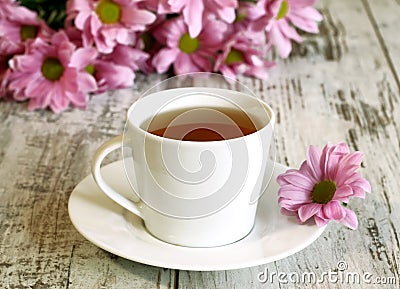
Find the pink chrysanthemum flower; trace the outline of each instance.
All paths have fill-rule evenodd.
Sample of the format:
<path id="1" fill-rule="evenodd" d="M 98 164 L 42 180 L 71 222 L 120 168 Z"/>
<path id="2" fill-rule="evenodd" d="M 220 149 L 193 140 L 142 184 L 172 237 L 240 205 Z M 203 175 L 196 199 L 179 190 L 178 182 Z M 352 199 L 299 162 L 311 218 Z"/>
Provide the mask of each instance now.
<path id="1" fill-rule="evenodd" d="M 182 18 L 180 17 L 168 21 L 157 30 L 154 35 L 159 42 L 167 46 L 160 50 L 154 57 L 152 62 L 158 73 L 162 73 L 167 71 L 172 63 L 176 74 L 180 74 L 192 72 L 198 72 L 203 71 L 208 72 L 212 70 L 212 61 L 224 38 L 224 34 L 227 28 L 225 23 L 214 19 L 210 19 L 205 22 L 204 28 L 198 37 L 193 38 L 189 35 L 187 27 Z"/>
<path id="2" fill-rule="evenodd" d="M 144 53 L 132 48 L 124 46 L 117 46 L 111 55 L 104 56 L 100 55 L 96 49 L 92 47 L 84 48 L 80 48 L 71 56 L 71 66 L 77 68 L 80 74 L 81 82 L 84 80 L 85 88 L 88 91 L 98 93 L 113 89 L 124 88 L 132 86 L 135 77 L 134 70 L 138 70 L 138 66 L 137 62 L 143 61 Z"/>
<path id="3" fill-rule="evenodd" d="M 6 9 L 10 13 L 4 18 L 0 18 L 0 36 L 22 46 L 25 41 L 31 39 L 35 39 L 36 37 L 45 38 L 49 38 L 52 33 L 51 29 L 48 27 L 44 21 L 39 19 L 36 13 L 24 7 L 20 6 L 11 5 Z"/>
<path id="4" fill-rule="evenodd" d="M 83 41 L 85 46 L 90 46 L 94 43 L 101 53 L 111 53 L 114 48 L 117 44 L 130 45 L 134 44 L 136 40 L 136 32 L 145 30 L 146 25 L 151 24 L 157 18 L 154 14 L 146 10 L 139 8 L 138 3 L 141 1 L 123 0 L 69 0 L 67 3 L 67 13 L 70 15 L 69 20 L 74 17 L 74 25 L 83 32 Z"/>
<path id="5" fill-rule="evenodd" d="M 256 5 L 259 7 L 264 6 L 264 15 L 256 20 L 253 26 L 254 29 L 261 29 L 265 28 L 268 34 L 269 44 L 277 47 L 279 54 L 282 58 L 287 58 L 292 49 L 291 41 L 302 42 L 302 39 L 293 26 L 310 33 L 318 33 L 319 29 L 316 23 L 322 20 L 322 16 L 313 6 L 316 2 L 316 0 L 262 0 Z"/>
<path id="6" fill-rule="evenodd" d="M 326 145 L 321 152 L 318 148 L 311 146 L 308 151 L 307 158 L 298 170 L 294 169 L 289 170 L 285 173 L 278 176 L 277 181 L 281 187 L 278 193 L 279 197 L 278 201 L 282 209 L 282 213 L 289 215 L 296 215 L 300 223 L 304 223 L 309 219 L 313 217 L 318 226 L 323 226 L 330 220 L 334 220 L 343 224 L 352 229 L 356 229 L 358 226 L 357 218 L 354 212 L 342 205 L 342 203 L 347 204 L 350 197 L 354 197 L 365 198 L 365 191 L 371 192 L 370 183 L 357 172 L 362 162 L 363 154 L 357 151 L 351 154 L 347 145 L 342 142 L 334 145 Z"/>
<path id="7" fill-rule="evenodd" d="M 255 49 L 251 40 L 243 35 L 236 34 L 227 42 L 223 50 L 216 59 L 214 70 L 220 72 L 229 78 L 236 79 L 236 75 L 241 74 L 255 77 L 266 80 L 268 78 L 267 69 L 273 66 L 273 62 L 266 61 L 264 58 L 265 51 L 262 49 Z"/>
<path id="8" fill-rule="evenodd" d="M 9 65 L 9 61 L 15 54 L 19 54 L 24 52 L 24 48 L 20 45 L 11 41 L 7 38 L 3 37 L 0 37 L 0 98 L 4 97 L 7 98 L 9 97 L 8 85 L 11 72 Z"/>
<path id="9" fill-rule="evenodd" d="M 193 38 L 197 37 L 202 30 L 204 25 L 203 21 L 207 18 L 207 15 L 213 15 L 227 23 L 232 23 L 235 19 L 235 10 L 238 6 L 238 0 L 168 0 L 170 1 L 162 0 L 151 0 L 149 5 L 159 13 L 181 13 L 188 28 L 189 35 Z"/>
<path id="10" fill-rule="evenodd" d="M 16 55 L 10 62 L 12 73 L 9 78 L 9 89 L 13 91 L 15 100 L 24 100 L 29 99 L 29 109 L 34 109 L 50 107 L 54 112 L 58 113 L 66 109 L 70 103 L 78 107 L 86 107 L 87 93 L 80 89 L 81 81 L 77 69 L 69 66 L 71 57 L 75 51 L 75 47 L 69 40 L 64 32 L 58 32 L 52 36 L 50 43 L 38 38 L 29 44 L 24 55 Z"/>

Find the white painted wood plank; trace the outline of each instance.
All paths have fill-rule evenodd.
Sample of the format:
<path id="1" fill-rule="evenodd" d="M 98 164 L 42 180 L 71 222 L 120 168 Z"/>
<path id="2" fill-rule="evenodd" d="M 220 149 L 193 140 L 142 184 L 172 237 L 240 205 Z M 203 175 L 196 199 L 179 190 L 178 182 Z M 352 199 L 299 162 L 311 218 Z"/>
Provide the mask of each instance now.
<path id="1" fill-rule="evenodd" d="M 127 108 L 134 102 L 140 91 L 166 76 L 155 76 L 148 77 L 140 76 L 136 88 L 136 93 L 131 95 L 99 95 L 92 98 L 87 111 L 71 110 L 57 116 L 50 112 L 28 112 L 25 104 L 1 103 L 0 150 L 0 288 L 174 288 L 175 271 L 148 266 L 128 261 L 105 252 L 87 241 L 75 230 L 69 219 L 67 208 L 69 195 L 73 189 L 90 171 L 90 161 L 95 150 L 101 143 L 112 136 L 122 133 Z"/>
<path id="2" fill-rule="evenodd" d="M 379 39 L 388 65 L 396 76 L 397 85 L 400 87 L 400 34 L 399 30 L 400 24 L 400 1 L 396 0 L 383 0 L 379 1 L 363 0 L 364 6 L 370 17 L 372 23 L 375 29 L 375 33 Z"/>
<path id="3" fill-rule="evenodd" d="M 92 97 L 87 111 L 71 110 L 59 116 L 46 112 L 28 112 L 24 104 L 0 103 L 0 240 L 0 288 L 270 288 L 376 288 L 376 285 L 324 284 L 283 284 L 273 283 L 259 284 L 257 274 L 267 268 L 271 272 L 297 273 L 312 272 L 318 275 L 335 269 L 338 261 L 347 261 L 349 271 L 361 273 L 369 272 L 375 277 L 395 277 L 398 285 L 388 285 L 384 288 L 398 288 L 399 281 L 400 197 L 399 193 L 400 133 L 399 89 L 397 79 L 399 63 L 399 47 L 397 34 L 399 2 L 394 0 L 373 1 L 369 0 L 322 0 L 319 5 L 325 17 L 320 35 L 305 35 L 306 42 L 297 47 L 289 60 L 281 61 L 268 82 L 244 78 L 240 79 L 273 106 L 278 116 L 276 136 L 278 161 L 291 166 L 298 166 L 305 156 L 306 147 L 311 144 L 320 145 L 345 139 L 352 148 L 364 151 L 366 155 L 362 172 L 371 182 L 373 191 L 365 201 L 357 200 L 350 204 L 360 218 L 359 231 L 352 231 L 336 224 L 331 224 L 321 238 L 304 251 L 272 264 L 239 270 L 212 272 L 194 272 L 166 270 L 128 261 L 101 250 L 80 236 L 70 223 L 67 210 L 68 197 L 75 185 L 90 172 L 90 160 L 96 148 L 107 139 L 122 132 L 126 110 L 138 95 L 103 95 Z M 152 75 L 148 77 L 139 76 L 135 89 L 138 94 L 165 76 Z"/>
<path id="4" fill-rule="evenodd" d="M 359 231 L 352 231 L 337 224 L 330 224 L 326 232 L 312 245 L 303 251 L 283 260 L 266 265 L 248 269 L 213 273 L 207 272 L 179 272 L 179 288 L 265 288 L 269 286 L 273 288 L 360 288 L 360 285 L 324 283 L 320 284 L 285 284 L 271 283 L 261 284 L 257 282 L 257 274 L 266 268 L 270 272 L 296 273 L 300 275 L 304 272 L 313 272 L 318 276 L 324 272 L 336 270 L 337 262 L 343 260 L 348 264 L 348 271 L 362 273 L 367 271 L 375 277 L 395 277 L 397 285 L 388 285 L 384 288 L 397 288 L 399 282 L 399 235 L 400 215 L 398 210 L 400 199 L 398 194 L 399 188 L 399 128 L 400 118 L 399 94 L 395 77 L 385 60 L 384 53 L 362 2 L 341 0 L 320 2 L 320 7 L 325 19 L 321 26 L 322 35 L 305 36 L 306 42 L 295 51 L 290 59 L 280 64 L 268 82 L 249 80 L 243 80 L 272 105 L 278 115 L 278 122 L 276 131 L 278 160 L 290 166 L 298 166 L 305 157 L 305 152 L 308 145 L 313 144 L 320 146 L 328 142 L 347 141 L 353 150 L 365 151 L 364 168 L 360 171 L 372 183 L 373 191 L 365 201 L 355 200 L 349 205 L 359 216 Z M 361 288 L 376 288 L 376 285 L 361 284 Z M 393 13 L 388 9 L 386 13 Z"/>

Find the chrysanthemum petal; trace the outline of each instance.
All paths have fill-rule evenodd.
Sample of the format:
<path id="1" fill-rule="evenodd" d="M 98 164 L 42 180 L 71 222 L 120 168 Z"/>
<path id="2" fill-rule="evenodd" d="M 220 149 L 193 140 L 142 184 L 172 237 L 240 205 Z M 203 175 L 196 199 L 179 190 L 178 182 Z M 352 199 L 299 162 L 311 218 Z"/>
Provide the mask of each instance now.
<path id="1" fill-rule="evenodd" d="M 27 24 L 33 24 L 37 23 L 38 16 L 37 13 L 23 6 L 14 6 L 12 10 L 12 13 L 10 13 L 6 16 L 12 21 L 17 22 L 24 22 Z"/>
<path id="2" fill-rule="evenodd" d="M 114 62 L 120 65 L 124 65 L 129 67 L 134 71 L 138 70 L 141 65 L 149 58 L 149 54 L 139 49 L 137 49 L 130 47 L 122 45 L 118 45 L 110 56 L 111 56 Z"/>
<path id="3" fill-rule="evenodd" d="M 98 55 L 98 51 L 95 48 L 91 47 L 87 47 L 85 48 L 80 48 L 75 51 L 71 57 L 70 61 L 70 65 L 79 69 L 83 69 L 94 61 Z"/>
<path id="4" fill-rule="evenodd" d="M 341 167 L 342 169 L 346 169 L 360 166 L 363 158 L 363 153 L 358 151 L 345 155 L 341 161 Z"/>
<path id="5" fill-rule="evenodd" d="M 316 21 L 320 21 L 322 20 L 322 16 L 320 15 L 318 11 L 311 7 L 307 7 L 300 10 L 298 10 L 290 14 L 289 18 L 292 23 L 297 27 L 304 31 L 311 33 L 318 33 L 319 31 Z"/>
<path id="6" fill-rule="evenodd" d="M 336 177 L 338 170 L 338 164 L 340 159 L 339 155 L 334 153 L 335 151 L 338 147 L 337 145 L 325 145 L 322 151 L 321 158 L 321 168 L 323 172 L 323 178 L 326 179 L 332 180 L 336 179 Z"/>
<path id="7" fill-rule="evenodd" d="M 350 150 L 347 144 L 347 143 L 343 142 L 343 141 L 338 143 L 333 146 L 334 150 L 331 152 L 338 155 L 342 155 L 342 156 L 346 155 L 350 153 Z"/>
<path id="8" fill-rule="evenodd" d="M 102 27 L 102 23 L 100 19 L 95 15 L 93 14 L 89 19 L 88 17 L 89 30 L 86 32 L 90 32 L 92 37 L 96 38 L 98 34 Z"/>
<path id="9" fill-rule="evenodd" d="M 36 68 L 41 65 L 42 61 L 42 57 L 39 56 L 41 55 L 35 55 L 35 57 L 31 57 L 27 55 L 16 56 L 12 59 L 11 59 L 9 63 L 13 70 L 16 70 L 26 72 L 33 72 L 37 70 Z"/>
<path id="10" fill-rule="evenodd" d="M 353 197 L 356 197 L 364 199 L 366 195 L 365 191 L 362 188 L 355 186 L 353 188 L 352 186 L 353 192 Z"/>
<path id="11" fill-rule="evenodd" d="M 78 80 L 78 74 L 76 68 L 66 67 L 63 75 L 59 82 L 63 90 L 63 91 L 67 91 L 73 93 L 79 92 L 78 91 L 78 85 L 79 87 Z"/>
<path id="12" fill-rule="evenodd" d="M 279 189 L 278 194 L 281 198 L 282 197 L 295 200 L 307 202 L 307 201 L 311 201 L 311 195 L 310 191 L 308 191 L 293 185 L 287 185 L 283 186 Z"/>
<path id="13" fill-rule="evenodd" d="M 176 75 L 182 74 L 201 71 L 200 67 L 196 65 L 194 63 L 189 55 L 185 53 L 179 53 L 175 61 L 174 66 L 174 71 Z"/>
<path id="14" fill-rule="evenodd" d="M 111 89 L 124 88 L 132 86 L 135 78 L 135 74 L 130 68 L 126 66 L 116 65 L 116 64 L 101 60 L 96 62 L 95 67 L 96 65 L 96 76 L 99 80 L 98 82 L 100 87 L 100 81 L 101 85 L 100 91 L 108 90 Z"/>
<path id="15" fill-rule="evenodd" d="M 85 71 L 79 73 L 78 77 L 79 79 L 79 92 L 83 92 L 86 94 L 90 92 L 95 92 L 98 88 L 97 83 L 94 77 L 90 74 Z"/>
<path id="16" fill-rule="evenodd" d="M 212 70 L 212 63 L 206 56 L 199 53 L 198 53 L 191 55 L 190 59 L 196 67 L 200 68 L 200 70 L 204 72 L 208 72 Z"/>
<path id="17" fill-rule="evenodd" d="M 41 95 L 47 88 L 47 81 L 43 78 L 39 78 L 35 81 L 33 81 L 29 83 L 26 87 L 25 94 L 26 92 L 27 97 L 36 97 Z"/>
<path id="18" fill-rule="evenodd" d="M 321 204 L 314 203 L 311 203 L 304 205 L 299 208 L 298 213 L 300 220 L 303 222 L 307 221 L 307 220 L 313 216 L 319 211 L 321 210 L 322 206 Z"/>
<path id="19" fill-rule="evenodd" d="M 88 97 L 87 93 L 81 92 L 80 92 L 73 94 L 69 94 L 69 98 L 72 103 L 73 103 L 75 107 L 81 108 L 85 108 L 87 103 L 87 99 Z"/>
<path id="20" fill-rule="evenodd" d="M 292 171 L 288 172 L 284 173 L 286 174 L 281 175 L 284 180 L 291 184 L 307 190 L 311 191 L 315 185 L 311 180 L 299 172 L 297 171 Z"/>
<path id="21" fill-rule="evenodd" d="M 70 100 L 68 97 L 68 93 L 66 93 L 63 89 L 58 86 L 54 86 L 54 91 L 49 104 L 50 108 L 56 113 L 59 113 L 63 111 L 68 107 Z"/>
<path id="22" fill-rule="evenodd" d="M 258 78 L 264 80 L 268 80 L 269 76 L 266 67 L 262 66 L 258 67 L 254 66 L 251 66 L 247 68 L 244 74 L 248 76 L 250 76 Z"/>
<path id="23" fill-rule="evenodd" d="M 346 215 L 345 210 L 344 212 L 344 207 L 340 205 L 340 203 L 336 201 L 332 201 L 325 205 L 323 205 L 322 209 L 325 215 L 328 219 L 332 219 L 336 221 L 341 221 Z"/>
<path id="24" fill-rule="evenodd" d="M 314 6 L 316 4 L 317 0 L 288 0 L 289 4 L 289 6 L 295 9 L 301 9 L 308 6 Z"/>
<path id="25" fill-rule="evenodd" d="M 279 25 L 279 28 L 284 36 L 294 41 L 300 43 L 302 42 L 302 38 L 298 33 L 295 28 L 293 28 L 285 18 L 278 21 Z"/>
<path id="26" fill-rule="evenodd" d="M 312 182 L 316 184 L 316 183 L 320 181 L 320 178 L 315 178 L 313 174 L 312 174 L 310 169 L 306 160 L 301 164 L 301 165 L 298 171 L 302 174 L 309 178 Z"/>
<path id="27" fill-rule="evenodd" d="M 36 98 L 30 98 L 29 101 L 28 106 L 28 110 L 31 111 L 41 108 L 42 108 L 38 102 Z"/>
<path id="28" fill-rule="evenodd" d="M 77 28 L 81 30 L 83 30 L 85 25 L 85 23 L 88 19 L 91 14 L 91 12 L 82 12 L 77 15 L 78 16 L 74 19 L 74 23 Z"/>
<path id="29" fill-rule="evenodd" d="M 176 59 L 179 53 L 179 50 L 175 48 L 163 48 L 155 55 L 152 61 L 153 65 L 156 69 L 158 73 L 163 73 L 167 71 L 170 66 Z"/>
<path id="30" fill-rule="evenodd" d="M 77 11 L 85 11 L 90 12 L 91 10 L 91 6 L 90 6 L 88 1 L 84 0 L 71 0 L 67 1 L 67 10 L 68 12 Z"/>
<path id="31" fill-rule="evenodd" d="M 354 172 L 352 173 L 344 180 L 344 184 L 350 184 L 357 181 L 357 180 L 362 179 L 362 177 L 358 172 Z"/>
<path id="32" fill-rule="evenodd" d="M 316 147 L 311 145 L 308 150 L 307 153 L 307 164 L 312 174 L 315 179 L 320 179 L 321 175 L 322 175 L 320 162 L 321 156 L 321 151 Z"/>
<path id="33" fill-rule="evenodd" d="M 223 20 L 228 23 L 232 23 L 235 19 L 235 9 L 231 7 L 223 7 L 220 9 L 218 9 L 217 13 L 219 17 Z"/>
<path id="34" fill-rule="evenodd" d="M 199 39 L 201 43 L 200 45 L 206 45 L 209 47 L 220 46 L 218 47 L 219 49 L 221 44 L 225 37 L 225 34 L 228 29 L 228 28 L 227 24 L 221 21 L 215 20 L 209 20 L 204 23 L 204 29 L 199 37 Z"/>
<path id="35" fill-rule="evenodd" d="M 15 91 L 19 90 L 26 89 L 27 86 L 31 84 L 36 82 L 37 80 L 41 79 L 41 73 L 39 72 L 34 72 L 36 73 L 31 73 L 23 74 L 17 73 L 15 74 L 19 74 L 17 78 L 12 78 L 10 83 L 8 88 Z M 23 100 L 21 99 L 17 98 L 17 100 Z"/>
<path id="36" fill-rule="evenodd" d="M 182 18 L 177 18 L 179 19 L 174 19 L 166 22 L 155 30 L 153 34 L 153 35 L 157 40 L 159 42 L 164 45 L 166 44 L 170 47 L 174 47 L 178 46 L 179 41 L 182 35 L 187 32 L 187 28 Z"/>
<path id="37" fill-rule="evenodd" d="M 347 198 L 353 195 L 353 191 L 351 187 L 348 185 L 343 185 L 345 186 L 338 187 L 334 195 L 333 200 L 342 200 L 343 198 Z"/>
<path id="38" fill-rule="evenodd" d="M 135 38 L 133 33 L 127 29 L 118 29 L 116 32 L 115 41 L 116 39 L 117 44 L 128 45 L 133 45 L 135 41 Z"/>
<path id="39" fill-rule="evenodd" d="M 276 46 L 278 50 L 280 57 L 285 58 L 287 58 L 290 53 L 292 49 L 292 45 L 290 39 L 284 36 L 284 35 L 278 27 L 274 27 L 269 31 L 269 36 L 270 42 Z"/>
<path id="40" fill-rule="evenodd" d="M 338 172 L 336 177 L 336 181 L 338 185 L 341 185 L 347 181 L 360 166 L 362 161 L 363 155 L 361 152 L 354 152 L 343 157 L 340 161 L 340 163 L 338 167 Z"/>
<path id="41" fill-rule="evenodd" d="M 371 192 L 371 186 L 369 182 L 365 179 L 361 177 L 359 179 L 355 181 L 350 183 L 351 186 L 355 186 L 360 188 L 367 192 Z"/>
<path id="42" fill-rule="evenodd" d="M 231 79 L 236 80 L 236 74 L 229 66 L 225 65 L 221 65 L 219 68 L 219 71 L 225 76 Z"/>
<path id="43" fill-rule="evenodd" d="M 303 15 L 306 14 L 307 19 L 317 22 L 319 22 L 323 20 L 323 17 L 319 11 L 312 7 L 306 7 L 302 9 Z"/>
<path id="44" fill-rule="evenodd" d="M 278 197 L 278 204 L 282 207 L 287 208 L 285 209 L 296 211 L 301 207 L 306 204 L 308 204 L 311 202 L 305 202 L 289 199 L 284 198 L 280 197 L 279 199 Z"/>
<path id="45" fill-rule="evenodd" d="M 322 218 L 316 215 L 315 214 L 314 218 L 316 225 L 319 227 L 325 226 L 329 221 L 330 220 L 324 219 Z"/>
<path id="46" fill-rule="evenodd" d="M 351 229 L 356 230 L 358 226 L 358 222 L 356 214 L 351 210 L 346 208 L 343 208 L 344 211 L 346 215 L 345 216 L 340 222 L 346 226 Z"/>
<path id="47" fill-rule="evenodd" d="M 125 7 L 127 8 L 123 9 L 122 16 L 122 20 L 125 24 L 130 25 L 135 25 L 139 24 L 144 25 L 150 24 L 154 22 L 156 18 L 156 16 L 152 13 L 146 10 L 137 9 L 132 7 Z"/>
<path id="48" fill-rule="evenodd" d="M 203 0 L 191 0 L 189 5 L 186 6 L 183 10 L 183 16 L 188 26 L 189 33 L 192 38 L 197 37 L 200 33 L 202 29 L 202 22 L 204 7 Z"/>

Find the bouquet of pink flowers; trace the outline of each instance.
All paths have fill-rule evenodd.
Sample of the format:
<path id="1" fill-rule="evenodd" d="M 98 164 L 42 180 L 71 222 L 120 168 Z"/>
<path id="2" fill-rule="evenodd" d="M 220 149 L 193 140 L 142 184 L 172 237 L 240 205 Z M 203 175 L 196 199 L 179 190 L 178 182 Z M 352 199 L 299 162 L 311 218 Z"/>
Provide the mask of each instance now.
<path id="1" fill-rule="evenodd" d="M 195 72 L 219 72 L 233 79 L 240 74 L 266 79 L 268 69 L 274 64 L 266 59 L 267 53 L 274 45 L 281 57 L 285 58 L 291 53 L 291 41 L 302 42 L 296 28 L 311 33 L 318 33 L 317 22 L 323 18 L 313 6 L 317 0 L 72 0 L 62 1 L 40 0 L 0 0 L 0 97 L 20 101 L 29 100 L 29 109 L 43 109 L 48 107 L 58 113 L 71 106 L 83 108 L 87 105 L 87 95 L 132 86 L 137 71 L 163 73 L 171 69 L 176 74 Z"/>

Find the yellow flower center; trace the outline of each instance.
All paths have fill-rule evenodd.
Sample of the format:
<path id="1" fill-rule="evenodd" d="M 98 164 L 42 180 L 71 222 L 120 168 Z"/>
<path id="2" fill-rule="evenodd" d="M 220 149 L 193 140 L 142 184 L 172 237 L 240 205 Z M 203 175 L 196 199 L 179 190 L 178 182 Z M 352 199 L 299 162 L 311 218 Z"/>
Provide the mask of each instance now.
<path id="1" fill-rule="evenodd" d="M 50 57 L 45 59 L 42 65 L 41 70 L 43 76 L 47 79 L 51 81 L 55 81 L 59 80 L 62 76 L 64 72 L 64 68 L 58 58 L 52 57 Z"/>
<path id="2" fill-rule="evenodd" d="M 322 181 L 315 185 L 312 191 L 311 196 L 312 201 L 316 203 L 322 204 L 326 204 L 332 200 L 336 191 L 336 185 L 334 182 L 327 180 L 323 181 Z"/>
<path id="3" fill-rule="evenodd" d="M 33 25 L 22 25 L 20 29 L 20 36 L 22 41 L 24 41 L 28 39 L 32 39 L 36 38 L 36 37 L 38 33 L 38 27 Z"/>
<path id="4" fill-rule="evenodd" d="M 282 1 L 279 11 L 276 17 L 277 20 L 284 18 L 287 14 L 289 9 L 289 5 L 287 0 L 283 0 L 285 1 Z"/>
<path id="5" fill-rule="evenodd" d="M 106 24 L 111 24 L 119 22 L 119 21 L 121 17 L 121 6 L 113 1 L 111 0 L 101 0 L 98 4 L 96 8 L 96 12 L 101 21 Z"/>
<path id="6" fill-rule="evenodd" d="M 228 54 L 225 60 L 225 63 L 229 65 L 232 64 L 243 62 L 244 58 L 244 56 L 242 52 L 234 48 L 232 48 L 230 52 Z"/>
<path id="7" fill-rule="evenodd" d="M 85 71 L 90 74 L 93 75 L 95 74 L 96 70 L 95 66 L 91 64 L 90 64 L 85 67 Z"/>
<path id="8" fill-rule="evenodd" d="M 196 38 L 191 38 L 189 34 L 190 33 L 186 33 L 182 35 L 179 41 L 179 49 L 183 52 L 187 54 L 189 54 L 193 53 L 197 51 L 199 47 L 199 40 Z"/>
<path id="9" fill-rule="evenodd" d="M 235 20 L 236 23 L 238 23 L 246 19 L 246 12 L 242 11 L 244 12 L 239 13 L 237 12 Z"/>

